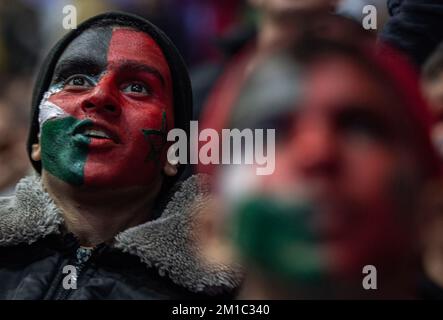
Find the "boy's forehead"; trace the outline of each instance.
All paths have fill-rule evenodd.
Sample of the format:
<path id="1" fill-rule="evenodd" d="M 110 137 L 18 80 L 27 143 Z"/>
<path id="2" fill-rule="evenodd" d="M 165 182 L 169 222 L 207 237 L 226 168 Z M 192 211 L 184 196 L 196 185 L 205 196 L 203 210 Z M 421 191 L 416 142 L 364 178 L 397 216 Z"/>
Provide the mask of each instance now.
<path id="1" fill-rule="evenodd" d="M 379 111 L 386 115 L 393 115 L 397 109 L 392 105 L 399 105 L 399 98 L 395 93 L 390 91 L 389 86 L 385 85 L 374 76 L 370 74 L 368 69 L 357 62 L 345 57 L 331 57 L 317 62 L 309 69 L 307 80 L 308 95 L 311 100 L 314 100 L 322 106 L 341 107 L 343 103 L 349 107 L 364 107 L 375 111 Z M 391 106 L 391 112 L 387 113 L 386 109 L 387 105 Z"/>
<path id="2" fill-rule="evenodd" d="M 127 61 L 132 61 L 157 69 L 165 78 L 169 71 L 168 64 L 164 56 L 162 51 L 156 42 L 148 34 L 128 28 L 114 28 L 109 47 L 107 59 L 110 65 L 118 65 Z"/>
<path id="3" fill-rule="evenodd" d="M 99 67 L 105 68 L 107 64 L 107 56 L 110 42 L 112 37 L 113 29 L 110 27 L 96 27 L 98 28 L 89 29 L 84 31 L 78 36 L 67 46 L 57 62 L 56 70 L 59 65 L 66 63 L 82 60 L 86 61 L 93 60 Z"/>

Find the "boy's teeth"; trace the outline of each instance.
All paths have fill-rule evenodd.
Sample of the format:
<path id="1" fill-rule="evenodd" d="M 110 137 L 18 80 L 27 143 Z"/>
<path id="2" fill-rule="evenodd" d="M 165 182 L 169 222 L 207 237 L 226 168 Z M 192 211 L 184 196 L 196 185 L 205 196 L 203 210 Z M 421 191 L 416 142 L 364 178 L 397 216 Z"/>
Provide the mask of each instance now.
<path id="1" fill-rule="evenodd" d="M 84 135 L 95 137 L 104 138 L 110 138 L 105 132 L 97 130 L 87 129 L 89 130 L 85 130 Z"/>

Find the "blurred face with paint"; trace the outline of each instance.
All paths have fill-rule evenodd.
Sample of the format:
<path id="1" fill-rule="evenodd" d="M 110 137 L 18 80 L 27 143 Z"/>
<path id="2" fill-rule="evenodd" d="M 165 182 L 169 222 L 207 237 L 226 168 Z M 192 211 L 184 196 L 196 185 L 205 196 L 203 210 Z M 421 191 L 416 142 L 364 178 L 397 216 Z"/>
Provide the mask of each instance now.
<path id="1" fill-rule="evenodd" d="M 174 126 L 172 82 L 168 64 L 160 48 L 148 34 L 131 28 L 115 26 L 89 28 L 69 44 L 57 62 L 50 87 L 40 104 L 39 116 L 40 132 L 40 144 L 34 146 L 33 159 L 42 162 L 43 174 L 55 177 L 71 185 L 106 188 L 143 187 L 158 185 L 162 178 L 162 171 L 166 165 L 166 131 Z"/>
<path id="2" fill-rule="evenodd" d="M 405 123 L 397 112 L 400 102 L 373 76 L 355 62 L 344 57 L 325 56 L 313 64 L 307 71 L 304 96 L 292 118 L 290 133 L 277 152 L 276 174 L 267 181 L 269 188 L 280 190 L 283 195 L 293 192 L 311 205 L 311 210 L 300 214 L 300 221 L 305 227 L 305 236 L 310 242 L 311 249 L 317 254 L 318 272 L 344 278 L 360 278 L 364 265 L 375 265 L 380 267 L 380 272 L 391 263 L 395 263 L 410 248 L 407 244 L 410 232 L 409 193 L 418 174 L 417 164 L 403 140 L 408 140 L 408 135 L 401 125 Z"/>
<path id="3" fill-rule="evenodd" d="M 434 160 L 427 132 L 414 126 L 418 118 L 414 118 L 399 91 L 387 78 L 382 67 L 373 62 L 361 62 L 365 57 L 357 57 L 339 50 L 329 52 L 316 54 L 314 59 L 299 65 L 300 77 L 293 76 L 292 102 L 288 101 L 286 109 L 280 108 L 280 116 L 271 113 L 267 120 L 275 125 L 277 138 L 275 171 L 271 176 L 257 177 L 233 170 L 232 181 L 241 181 L 247 190 L 226 191 L 224 197 L 229 200 L 233 209 L 230 218 L 231 237 L 238 253 L 249 267 L 252 285 L 246 284 L 244 298 L 256 297 L 257 283 L 261 283 L 265 298 L 269 298 L 279 288 L 283 290 L 276 297 L 326 298 L 339 297 L 401 297 L 410 295 L 411 264 L 414 259 L 414 216 L 421 188 L 426 180 L 428 163 L 423 161 L 422 154 Z M 377 290 L 363 290 L 362 283 L 364 266 L 375 266 L 378 275 Z M 287 84 L 290 77 L 276 77 L 261 87 L 254 87 L 264 95 L 273 93 L 272 84 Z M 294 68 L 293 60 L 281 68 L 281 75 Z M 225 186 L 229 183 L 229 171 L 222 176 Z M 240 104 L 239 108 L 251 108 L 256 106 Z"/>

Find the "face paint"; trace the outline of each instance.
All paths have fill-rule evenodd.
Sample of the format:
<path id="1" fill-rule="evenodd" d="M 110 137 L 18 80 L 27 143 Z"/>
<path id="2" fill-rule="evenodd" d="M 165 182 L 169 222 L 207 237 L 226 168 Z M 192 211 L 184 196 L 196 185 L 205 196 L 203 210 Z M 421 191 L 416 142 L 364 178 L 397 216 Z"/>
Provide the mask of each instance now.
<path id="1" fill-rule="evenodd" d="M 144 33 L 128 28 L 109 28 L 88 29 L 68 46 L 56 65 L 53 80 L 53 85 L 41 102 L 40 116 L 42 151 L 42 166 L 48 172 L 69 183 L 80 185 L 116 187 L 144 185 L 149 185 L 159 179 L 162 164 L 166 159 L 166 139 L 167 129 L 173 127 L 172 80 L 167 62 L 161 50 L 151 37 Z"/>
<path id="2" fill-rule="evenodd" d="M 302 284 L 306 283 L 310 284 L 321 282 L 326 275 L 324 271 L 326 262 L 322 253 L 315 249 L 313 234 L 306 227 L 306 220 L 312 213 L 312 208 L 309 203 L 300 202 L 300 203 L 281 201 L 268 196 L 261 195 L 256 197 L 252 196 L 239 203 L 234 212 L 231 223 L 231 237 L 242 256 L 268 274 L 286 282 Z"/>
<path id="3" fill-rule="evenodd" d="M 401 127 L 401 115 L 396 114 L 401 108 L 401 104 L 396 100 L 362 68 L 346 59 L 332 58 L 313 65 L 306 73 L 303 96 L 293 115 L 291 128 L 276 150 L 276 169 L 273 175 L 263 177 L 257 185 L 260 191 L 248 197 L 234 211 L 232 218 L 233 237 L 242 255 L 260 269 L 296 286 L 300 284 L 316 284 L 317 280 L 330 282 L 361 284 L 363 268 L 367 265 L 375 265 L 380 277 L 389 278 L 411 255 L 411 215 L 413 206 L 406 207 L 398 199 L 413 198 L 402 189 L 415 190 L 414 180 L 408 178 L 401 170 L 413 174 L 417 169 L 412 161 L 411 149 L 405 147 L 407 129 Z M 401 185 L 403 189 L 394 184 L 397 178 L 403 178 Z M 302 201 L 295 197 L 298 193 L 302 194 Z"/>
<path id="4" fill-rule="evenodd" d="M 166 112 L 163 112 L 162 119 L 162 123 L 161 130 L 153 129 L 141 129 L 146 139 L 150 144 L 150 150 L 148 155 L 145 161 L 154 161 L 159 164 L 159 158 L 161 154 L 162 149 L 166 143 L 167 137 L 167 125 Z M 151 139 L 151 136 L 157 136 L 159 139 Z"/>
<path id="5" fill-rule="evenodd" d="M 82 174 L 87 152 L 87 144 L 89 140 L 82 146 L 76 146 L 70 136 L 80 121 L 71 116 L 58 106 L 49 101 L 50 97 L 62 90 L 62 85 L 58 84 L 53 86 L 45 93 L 39 108 L 39 120 L 41 136 L 42 154 L 42 163 L 43 167 L 54 175 L 74 185 L 80 185 L 83 183 Z M 65 163 L 70 163 L 70 165 L 60 166 L 58 159 Z M 88 119 L 83 122 L 90 122 Z M 54 158 L 54 154 L 59 155 Z"/>
<path id="6" fill-rule="evenodd" d="M 67 116 L 66 112 L 58 106 L 48 101 L 51 96 L 61 91 L 63 87 L 60 85 L 54 85 L 45 93 L 41 102 L 39 106 L 39 115 L 38 122 L 39 120 L 40 130 L 41 130 L 44 123 L 48 120 L 55 118 L 63 118 Z"/>
<path id="7" fill-rule="evenodd" d="M 406 144 L 409 129 L 405 129 L 400 99 L 394 96 L 359 64 L 341 57 L 332 57 L 318 62 L 312 66 L 307 77 L 306 95 L 299 112 L 294 119 L 293 134 L 282 156 L 288 159 L 287 170 L 294 173 L 292 180 L 310 188 L 320 213 L 312 222 L 316 224 L 315 232 L 322 240 L 322 247 L 327 256 L 329 273 L 344 279 L 360 279 L 364 265 L 376 265 L 380 275 L 386 277 L 396 269 L 396 265 L 406 257 L 410 248 L 407 244 L 412 240 L 409 227 L 412 221 L 403 217 L 411 214 L 412 206 L 406 209 L 400 201 L 398 193 L 402 192 L 395 183 L 399 173 L 404 178 L 403 189 L 414 188 L 414 181 L 405 176 L 403 170 L 413 175 L 418 169 L 411 160 L 414 156 Z M 403 193 L 403 197 L 409 197 L 409 193 Z"/>

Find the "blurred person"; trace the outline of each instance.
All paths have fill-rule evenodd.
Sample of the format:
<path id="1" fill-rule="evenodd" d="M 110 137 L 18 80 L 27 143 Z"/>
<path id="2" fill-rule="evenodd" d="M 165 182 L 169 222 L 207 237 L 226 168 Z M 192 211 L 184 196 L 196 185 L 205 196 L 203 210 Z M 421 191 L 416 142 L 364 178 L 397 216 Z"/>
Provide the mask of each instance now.
<path id="1" fill-rule="evenodd" d="M 422 213 L 419 225 L 419 240 L 422 259 L 421 268 L 421 273 L 419 279 L 419 294 L 421 298 L 431 300 L 443 300 L 443 210 L 443 186 L 440 180 L 426 189 L 425 197 L 422 201 Z"/>
<path id="2" fill-rule="evenodd" d="M 441 201 L 443 194 L 443 187 L 441 183 L 433 186 L 428 197 L 424 202 L 427 207 L 423 210 L 426 214 L 423 219 L 421 234 L 421 241 L 423 248 L 423 273 L 421 285 L 422 295 L 428 298 L 436 298 L 443 299 L 443 230 L 442 218 L 443 214 L 443 205 Z M 426 62 L 422 70 L 422 89 L 430 105 L 436 121 L 432 129 L 432 139 L 442 161 L 443 161 L 443 47 L 441 44 Z"/>
<path id="3" fill-rule="evenodd" d="M 168 38 L 155 26 L 140 17 L 122 13 L 108 13 L 91 18 L 61 39 L 50 52 L 41 68 L 34 88 L 31 123 L 27 149 L 35 174 L 19 181 L 13 196 L 0 198 L 0 299 L 151 299 L 228 297 L 238 284 L 236 271 L 227 265 L 210 266 L 202 263 L 197 255 L 198 226 L 195 216 L 204 203 L 208 193 L 201 177 L 195 176 L 176 184 L 186 164 L 171 164 L 166 159 L 168 130 L 179 127 L 187 132 L 192 113 L 192 95 L 187 70 L 178 52 Z"/>
<path id="4" fill-rule="evenodd" d="M 20 99 L 24 99 L 26 92 L 23 88 L 17 88 L 13 85 L 9 84 L 6 90 L 8 92 L 3 92 L 0 101 L 0 196 L 7 196 L 13 193 L 16 183 L 22 178 L 30 172 L 30 167 L 27 153 L 25 147 L 28 129 L 28 121 L 27 110 L 21 103 L 21 101 L 16 101 L 11 95 L 21 94 Z M 25 84 L 26 82 L 19 81 L 17 85 Z"/>
<path id="5" fill-rule="evenodd" d="M 177 8 L 174 11 L 176 20 L 180 21 L 180 28 L 184 30 L 183 48 L 187 55 L 190 66 L 200 63 L 215 59 L 218 55 L 217 49 L 213 45 L 214 38 L 218 38 L 224 31 L 229 30 L 231 26 L 239 20 L 239 16 L 242 12 L 244 0 L 227 0 L 223 1 L 213 0 L 176 0 L 169 4 Z M 190 47 L 188 43 L 194 43 Z M 168 11 L 171 16 L 171 10 Z"/>
<path id="6" fill-rule="evenodd" d="M 258 107 L 262 115 L 246 125 L 254 128 L 275 127 L 277 137 L 275 174 L 259 178 L 242 166 L 237 170 L 231 166 L 219 169 L 218 176 L 221 201 L 215 218 L 220 224 L 219 229 L 233 244 L 235 253 L 217 252 L 210 258 L 217 260 L 241 258 L 246 268 L 246 277 L 239 298 L 354 299 L 379 298 L 417 298 L 416 277 L 419 263 L 417 222 L 422 192 L 428 184 L 439 177 L 439 162 L 429 136 L 432 119 L 420 94 L 417 75 L 404 57 L 387 47 L 377 47 L 373 38 L 347 38 L 308 33 L 293 49 L 283 54 L 285 63 L 277 63 L 273 55 L 254 71 L 250 80 L 254 85 L 245 86 L 235 107 L 235 111 L 253 114 Z M 285 108 L 279 101 L 279 112 L 273 111 L 272 99 L 262 102 L 265 96 L 271 96 L 279 83 L 287 88 Z M 376 290 L 367 290 L 363 287 L 365 266 L 374 266 L 376 270 Z M 245 118 L 230 116 L 227 127 L 240 126 Z M 269 70 L 274 70 L 274 78 L 269 76 Z M 224 212 L 225 222 L 220 222 Z"/>
<path id="7" fill-rule="evenodd" d="M 12 78 L 17 78 L 20 76 L 29 76 L 33 74 L 37 62 L 40 56 L 40 51 L 42 46 L 42 42 L 40 26 L 41 22 L 37 11 L 31 6 L 23 1 L 7 0 L 0 2 L 0 80 L 10 82 Z"/>
<path id="8" fill-rule="evenodd" d="M 38 13 L 23 1 L 13 1 L 5 0 L 0 3 L 0 80 L 2 84 L 0 91 L 0 196 L 5 196 L 13 193 L 15 185 L 19 180 L 30 172 L 30 167 L 25 147 L 28 127 L 28 107 L 31 99 L 32 89 L 32 75 L 40 53 L 39 48 L 41 42 Z"/>
<path id="9" fill-rule="evenodd" d="M 431 56 L 425 64 L 422 70 L 422 85 L 424 93 L 430 104 L 434 115 L 438 122 L 434 125 L 433 132 L 433 136 L 436 146 L 442 157 L 443 157 L 443 45 L 441 45 Z"/>
<path id="10" fill-rule="evenodd" d="M 199 78 L 199 83 L 193 82 L 193 87 L 195 91 L 196 103 L 194 107 L 196 116 L 209 128 L 221 130 L 232 108 L 241 88 L 247 80 L 255 67 L 262 60 L 289 42 L 297 41 L 298 35 L 302 33 L 304 29 L 311 26 L 310 21 L 322 22 L 335 7 L 338 0 L 251 0 L 250 4 L 259 12 L 259 19 L 256 33 L 249 31 L 242 37 L 236 40 L 230 55 L 222 65 L 221 69 L 212 71 L 206 75 L 213 79 Z M 210 166 L 205 169 L 201 168 L 199 170 L 209 170 L 204 172 L 210 172 Z"/>
<path id="11" fill-rule="evenodd" d="M 218 42 L 225 56 L 219 64 L 207 64 L 193 70 L 191 77 L 193 83 L 195 104 L 194 108 L 196 116 L 208 123 L 212 117 L 211 128 L 219 127 L 225 116 L 231 108 L 239 89 L 257 63 L 269 53 L 291 41 L 296 41 L 297 35 L 302 33 L 307 25 L 324 20 L 324 14 L 333 12 L 337 9 L 339 14 L 347 14 L 346 8 L 351 7 L 363 17 L 363 6 L 368 3 L 380 4 L 374 0 L 354 2 L 348 1 L 318 0 L 314 1 L 282 0 L 249 0 L 250 5 L 257 10 L 258 19 L 256 28 L 246 28 L 237 31 Z M 382 41 L 402 51 L 419 67 L 420 67 L 439 42 L 443 40 L 442 30 L 443 4 L 440 0 L 387 0 L 390 16 L 385 24 L 380 21 L 379 29 L 383 26 L 379 36 Z M 377 15 L 386 10 L 378 6 Z"/>

